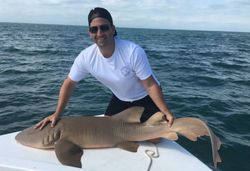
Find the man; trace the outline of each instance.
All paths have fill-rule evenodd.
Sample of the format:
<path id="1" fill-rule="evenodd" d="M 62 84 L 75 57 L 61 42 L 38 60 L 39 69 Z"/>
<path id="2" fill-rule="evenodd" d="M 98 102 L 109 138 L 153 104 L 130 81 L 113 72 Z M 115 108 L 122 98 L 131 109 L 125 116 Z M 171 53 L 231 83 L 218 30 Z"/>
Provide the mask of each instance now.
<path id="1" fill-rule="evenodd" d="M 89 73 L 112 91 L 113 96 L 104 115 L 113 115 L 126 109 L 133 106 L 141 106 L 145 108 L 141 118 L 141 122 L 145 121 L 156 112 L 161 111 L 164 115 L 170 127 L 175 119 L 164 101 L 162 92 L 159 83 L 153 74 L 146 55 L 143 49 L 135 43 L 117 38 L 117 33 L 111 15 L 106 9 L 97 7 L 91 10 L 88 16 L 89 28 L 89 35 L 95 44 L 83 50 L 76 58 L 68 76 L 61 87 L 57 107 L 55 113 L 45 118 L 36 125 L 36 128 L 41 129 L 50 122 L 53 128 L 62 113 L 75 86 L 78 82 L 86 77 Z"/>

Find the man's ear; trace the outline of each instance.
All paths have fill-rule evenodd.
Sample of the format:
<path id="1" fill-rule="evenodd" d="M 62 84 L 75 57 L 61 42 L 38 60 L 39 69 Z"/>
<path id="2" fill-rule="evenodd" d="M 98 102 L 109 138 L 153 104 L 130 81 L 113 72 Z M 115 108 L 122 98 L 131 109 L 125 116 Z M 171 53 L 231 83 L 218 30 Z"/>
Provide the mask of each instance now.
<path id="1" fill-rule="evenodd" d="M 114 35 L 116 31 L 116 29 L 115 25 L 112 25 L 111 27 L 113 34 Z"/>

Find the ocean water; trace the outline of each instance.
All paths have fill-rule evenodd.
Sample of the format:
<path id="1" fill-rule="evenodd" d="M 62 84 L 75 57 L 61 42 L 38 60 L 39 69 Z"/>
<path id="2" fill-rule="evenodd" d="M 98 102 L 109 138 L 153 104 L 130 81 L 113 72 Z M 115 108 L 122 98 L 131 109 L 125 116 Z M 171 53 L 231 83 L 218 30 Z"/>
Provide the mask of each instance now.
<path id="1" fill-rule="evenodd" d="M 177 142 L 214 170 L 231 171 L 245 171 L 250 170 L 249 158 L 250 154 L 250 40 L 250 33 L 222 32 L 139 29 L 117 28 L 119 37 L 131 40 L 142 46 L 145 50 L 155 74 L 161 83 L 166 101 L 177 118 L 187 116 L 198 117 L 206 121 L 223 143 L 221 147 L 220 152 L 223 162 L 218 165 L 218 169 L 213 168 L 212 163 L 210 141 L 206 136 L 194 143 L 182 137 Z M 86 27 L 75 26 L 0 23 L 0 135 L 21 130 L 34 124 L 53 112 L 56 107 L 59 89 L 63 81 L 66 77 L 75 58 L 81 50 L 92 44 L 88 36 Z M 105 110 L 111 96 L 110 91 L 93 78 L 89 77 L 78 84 L 63 115 L 87 115 L 102 114 Z"/>

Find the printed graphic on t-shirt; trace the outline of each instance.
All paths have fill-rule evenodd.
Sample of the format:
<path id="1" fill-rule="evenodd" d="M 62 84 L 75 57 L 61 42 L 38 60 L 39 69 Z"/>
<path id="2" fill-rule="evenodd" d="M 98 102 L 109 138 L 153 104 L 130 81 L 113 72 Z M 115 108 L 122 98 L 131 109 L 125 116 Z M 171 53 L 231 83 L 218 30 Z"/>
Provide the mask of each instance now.
<path id="1" fill-rule="evenodd" d="M 126 77 L 127 76 L 129 75 L 130 71 L 130 69 L 129 68 L 125 66 L 125 68 L 124 66 L 121 70 L 122 75 Z"/>

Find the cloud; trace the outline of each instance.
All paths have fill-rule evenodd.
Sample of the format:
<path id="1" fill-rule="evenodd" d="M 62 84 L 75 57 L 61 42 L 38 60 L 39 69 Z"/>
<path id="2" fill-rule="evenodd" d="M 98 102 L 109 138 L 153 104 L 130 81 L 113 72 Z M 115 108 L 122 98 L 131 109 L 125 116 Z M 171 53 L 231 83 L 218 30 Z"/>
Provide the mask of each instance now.
<path id="1" fill-rule="evenodd" d="M 220 29 L 232 30 L 241 28 L 244 30 L 250 30 L 250 25 L 249 21 L 250 15 L 250 1 L 246 0 L 195 0 L 136 0 L 84 0 L 24 0 L 20 1 L 12 0 L 0 0 L 0 21 L 21 22 L 28 22 L 56 24 L 68 24 L 87 25 L 87 16 L 89 11 L 96 6 L 100 6 L 108 9 L 113 16 L 115 25 L 121 27 L 144 27 L 148 28 L 185 29 L 202 29 L 206 28 L 215 30 Z"/>

